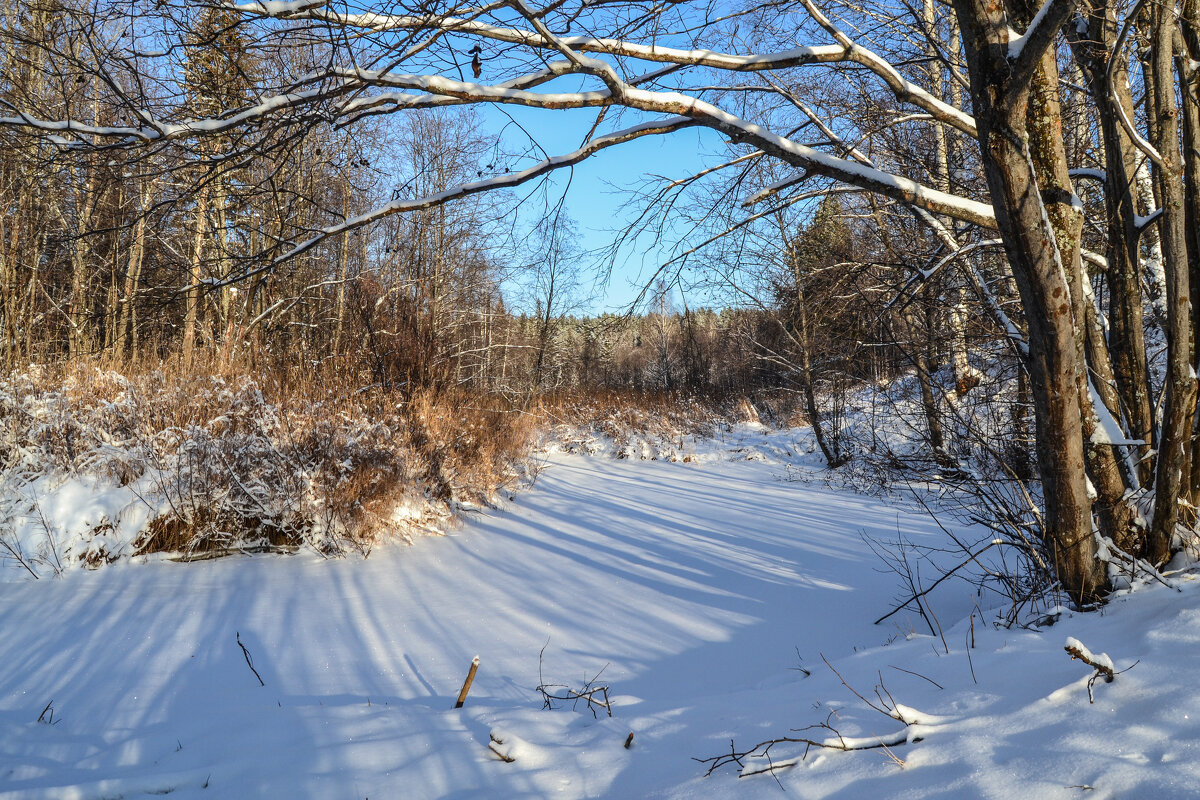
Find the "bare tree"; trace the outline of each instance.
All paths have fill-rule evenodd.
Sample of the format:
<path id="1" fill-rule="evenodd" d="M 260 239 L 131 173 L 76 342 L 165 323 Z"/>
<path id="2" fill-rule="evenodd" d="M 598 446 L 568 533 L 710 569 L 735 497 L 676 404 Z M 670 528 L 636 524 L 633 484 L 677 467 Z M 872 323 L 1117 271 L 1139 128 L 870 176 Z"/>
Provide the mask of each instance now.
<path id="1" fill-rule="evenodd" d="M 543 387 L 547 364 L 547 354 L 553 337 L 555 321 L 578 307 L 579 296 L 583 280 L 582 252 L 577 242 L 574 222 L 563 211 L 542 216 L 526 240 L 528 248 L 523 255 L 527 261 L 521 265 L 517 280 L 521 285 L 526 302 L 531 305 L 536 317 L 536 338 L 531 387 L 535 392 Z"/>

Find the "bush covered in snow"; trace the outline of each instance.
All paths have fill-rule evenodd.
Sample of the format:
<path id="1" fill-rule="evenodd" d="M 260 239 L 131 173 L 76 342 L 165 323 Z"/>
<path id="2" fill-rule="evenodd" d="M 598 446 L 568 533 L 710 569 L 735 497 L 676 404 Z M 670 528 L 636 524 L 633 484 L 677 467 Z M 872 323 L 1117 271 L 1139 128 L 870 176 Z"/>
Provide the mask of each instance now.
<path id="1" fill-rule="evenodd" d="M 159 370 L 129 377 L 88 366 L 63 371 L 36 366 L 0 380 L 0 528 L 1 553 L 34 575 L 80 564 L 95 566 L 129 555 L 168 552 L 191 558 L 234 550 L 311 548 L 329 555 L 368 550 L 381 534 L 401 535 L 445 516 L 455 503 L 486 501 L 497 487 L 515 478 L 528 434 L 520 416 L 499 410 L 474 409 L 451 398 L 426 395 L 403 398 L 379 392 L 348 397 L 314 386 L 266 389 L 250 378 L 216 374 L 168 375 Z"/>

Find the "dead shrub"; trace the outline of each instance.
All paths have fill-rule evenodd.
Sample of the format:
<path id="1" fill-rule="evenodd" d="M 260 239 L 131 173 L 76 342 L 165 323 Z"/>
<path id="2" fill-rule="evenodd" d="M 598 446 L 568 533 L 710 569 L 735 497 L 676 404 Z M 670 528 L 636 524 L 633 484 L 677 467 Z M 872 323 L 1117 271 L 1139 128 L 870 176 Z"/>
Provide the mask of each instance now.
<path id="1" fill-rule="evenodd" d="M 494 488 L 508 485 L 521 477 L 514 454 L 524 454 L 532 443 L 536 420 L 500 397 L 473 396 L 462 392 L 437 393 L 426 391 L 415 394 L 407 404 L 408 426 L 408 445 L 423 457 L 428 485 L 436 498 L 445 501 L 487 503 Z"/>
<path id="2" fill-rule="evenodd" d="M 128 364 L 125 375 L 82 364 L 30 368 L 0 380 L 0 488 L 26 486 L 49 475 L 54 486 L 75 478 L 127 488 L 150 508 L 149 521 L 121 547 L 106 530 L 97 545 L 97 530 L 68 532 L 77 540 L 64 548 L 76 559 L 95 567 L 123 553 L 175 552 L 190 557 L 239 550 L 291 550 L 303 545 L 329 555 L 368 550 L 382 534 L 406 535 L 413 503 L 427 507 L 429 517 L 441 516 L 458 503 L 487 503 L 496 489 L 520 477 L 519 463 L 531 439 L 532 423 L 515 409 L 467 394 L 418 393 L 412 396 L 376 389 L 361 393 L 347 392 L 345 380 L 313 369 L 304 374 L 269 374 L 256 379 L 202 362 L 184 370 L 174 361 L 153 368 Z M 404 520 L 393 514 L 400 505 L 406 506 Z"/>

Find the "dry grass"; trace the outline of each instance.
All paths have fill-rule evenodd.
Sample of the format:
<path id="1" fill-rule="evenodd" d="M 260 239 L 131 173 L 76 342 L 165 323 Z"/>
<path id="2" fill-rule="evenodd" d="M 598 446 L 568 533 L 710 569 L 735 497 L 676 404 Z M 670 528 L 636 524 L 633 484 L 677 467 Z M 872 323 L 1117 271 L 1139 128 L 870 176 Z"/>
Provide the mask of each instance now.
<path id="1" fill-rule="evenodd" d="M 714 398 L 677 393 L 594 390 L 551 394 L 540 398 L 536 413 L 554 441 L 571 451 L 592 452 L 611 449 L 619 457 L 661 458 L 672 460 L 681 457 L 685 438 L 712 438 L 719 431 L 737 423 L 758 422 L 775 426 L 804 424 L 797 408 L 798 397 L 785 393 L 765 394 L 754 398 L 742 397 Z"/>
<path id="2" fill-rule="evenodd" d="M 517 476 L 514 472 L 515 455 L 527 453 L 535 435 L 535 419 L 498 397 L 472 395 L 464 393 L 438 395 L 425 391 L 414 396 L 406 406 L 408 421 L 408 446 L 422 457 L 427 467 L 427 482 L 436 489 L 438 498 L 474 502 L 486 502 L 492 488 L 508 484 Z"/>
<path id="3" fill-rule="evenodd" d="M 26 484 L 45 474 L 78 476 L 132 489 L 153 510 L 149 522 L 132 543 L 134 553 L 177 552 L 189 557 L 245 549 L 290 550 L 304 545 L 328 554 L 368 550 L 382 534 L 407 534 L 418 506 L 417 520 L 443 517 L 459 503 L 486 503 L 498 488 L 517 479 L 533 431 L 530 418 L 475 397 L 351 390 L 345 377 L 315 368 L 252 378 L 227 364 L 200 362 L 185 370 L 176 361 L 159 364 L 125 364 L 120 371 L 82 364 L 31 367 L 0 380 L 0 486 Z M 104 554 L 91 553 L 97 564 L 107 560 Z"/>

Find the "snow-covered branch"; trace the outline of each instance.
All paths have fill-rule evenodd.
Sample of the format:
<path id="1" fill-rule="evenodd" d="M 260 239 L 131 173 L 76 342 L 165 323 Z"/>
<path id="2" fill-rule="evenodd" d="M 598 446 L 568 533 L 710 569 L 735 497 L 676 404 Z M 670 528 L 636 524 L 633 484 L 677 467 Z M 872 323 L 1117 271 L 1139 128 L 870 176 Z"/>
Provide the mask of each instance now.
<path id="1" fill-rule="evenodd" d="M 1048 48 L 1052 45 L 1060 29 L 1074 11 L 1076 0 L 1045 0 L 1023 34 L 1009 41 L 1009 60 L 1013 63 L 1015 76 L 1013 86 L 1024 87 Z"/>
<path id="2" fill-rule="evenodd" d="M 588 53 L 736 72 L 754 72 L 786 69 L 813 64 L 856 63 L 875 73 L 901 101 L 910 103 L 931 114 L 934 118 L 971 136 L 977 135 L 974 118 L 908 80 L 885 59 L 870 49 L 849 41 L 831 45 L 804 46 L 776 52 L 740 55 L 704 49 L 685 49 L 599 37 L 563 35 L 492 24 L 477 19 L 451 16 L 436 18 L 406 15 L 364 14 L 345 14 L 305 4 L 256 2 L 233 6 L 239 11 L 287 19 L 301 18 L 344 26 L 365 28 L 374 31 L 439 29 L 458 34 L 539 49 Z M 810 2 L 805 6 L 815 19 L 828 21 Z"/>

